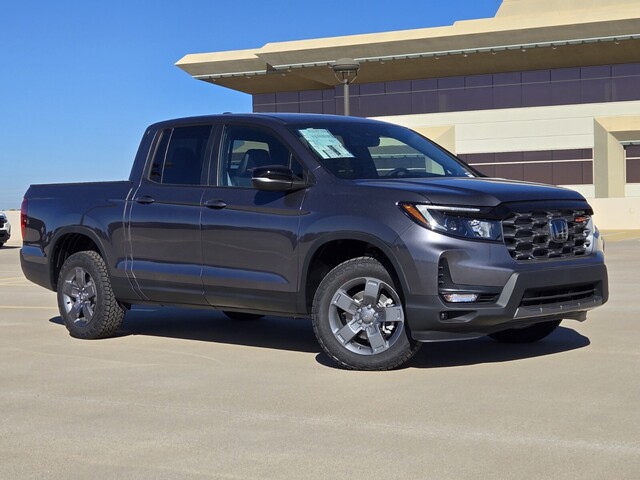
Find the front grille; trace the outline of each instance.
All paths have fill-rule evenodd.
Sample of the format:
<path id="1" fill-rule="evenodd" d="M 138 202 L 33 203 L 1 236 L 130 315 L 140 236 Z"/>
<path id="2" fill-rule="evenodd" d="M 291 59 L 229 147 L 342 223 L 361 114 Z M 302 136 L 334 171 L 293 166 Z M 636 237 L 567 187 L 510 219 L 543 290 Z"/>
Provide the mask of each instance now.
<path id="1" fill-rule="evenodd" d="M 502 222 L 504 242 L 512 258 L 518 261 L 524 261 L 568 258 L 587 255 L 590 242 L 589 215 L 583 210 L 558 209 L 541 211 L 514 212 Z M 564 232 L 566 238 L 553 238 L 550 224 L 556 220 L 565 222 L 569 230 Z"/>
<path id="2" fill-rule="evenodd" d="M 587 284 L 550 288 L 530 289 L 525 291 L 521 301 L 520 306 L 524 307 L 531 306 L 538 306 L 554 304 L 561 304 L 589 298 L 595 294 L 596 288 L 594 283 Z"/>
<path id="3" fill-rule="evenodd" d="M 0 218 L 0 228 L 4 227 L 5 223 L 5 219 L 4 218 Z"/>

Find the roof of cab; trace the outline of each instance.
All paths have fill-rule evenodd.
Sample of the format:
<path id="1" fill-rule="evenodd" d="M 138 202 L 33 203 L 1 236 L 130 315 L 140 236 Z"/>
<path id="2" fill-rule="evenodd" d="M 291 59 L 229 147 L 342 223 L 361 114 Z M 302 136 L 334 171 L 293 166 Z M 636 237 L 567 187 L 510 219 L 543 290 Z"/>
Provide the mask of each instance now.
<path id="1" fill-rule="evenodd" d="M 334 115 L 318 114 L 278 113 L 226 113 L 220 114 L 179 118 L 166 120 L 152 124 L 149 128 L 158 129 L 179 125 L 189 125 L 209 123 L 220 123 L 231 122 L 236 123 L 247 122 L 264 125 L 273 124 L 277 124 L 281 125 L 292 124 L 321 122 L 338 123 L 384 123 L 379 121 L 365 118 Z"/>

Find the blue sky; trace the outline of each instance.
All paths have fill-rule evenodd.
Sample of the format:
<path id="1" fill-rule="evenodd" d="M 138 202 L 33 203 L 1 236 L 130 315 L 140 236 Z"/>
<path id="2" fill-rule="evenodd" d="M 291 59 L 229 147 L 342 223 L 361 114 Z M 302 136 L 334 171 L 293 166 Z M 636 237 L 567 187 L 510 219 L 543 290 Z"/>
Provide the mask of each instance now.
<path id="1" fill-rule="evenodd" d="M 158 0 L 154 1 L 114 0 L 109 1 L 23 0 L 3 3 L 0 21 L 0 209 L 19 208 L 22 197 L 29 184 L 126 179 L 143 130 L 149 124 L 163 119 L 228 111 L 246 112 L 251 110 L 251 96 L 195 80 L 174 65 L 184 54 L 253 48 L 272 42 L 448 25 L 458 20 L 493 16 L 501 2 L 497 0 L 438 0 L 348 1 L 324 0 L 320 2 L 270 1 Z"/>

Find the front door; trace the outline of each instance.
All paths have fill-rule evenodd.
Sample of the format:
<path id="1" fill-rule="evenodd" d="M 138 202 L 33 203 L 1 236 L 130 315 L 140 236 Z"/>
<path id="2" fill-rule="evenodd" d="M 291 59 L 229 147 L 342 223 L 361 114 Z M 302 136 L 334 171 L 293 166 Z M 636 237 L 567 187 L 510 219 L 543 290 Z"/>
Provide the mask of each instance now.
<path id="1" fill-rule="evenodd" d="M 298 175 L 303 176 L 303 169 L 284 144 L 271 132 L 253 127 L 227 126 L 222 139 L 217 170 L 213 176 L 218 186 L 205 188 L 202 215 L 203 267 L 202 276 L 206 298 L 210 304 L 219 308 L 256 309 L 290 313 L 295 301 L 298 288 L 298 236 L 301 211 L 305 190 L 290 192 L 268 192 L 254 189 L 251 184 L 252 169 L 260 166 L 273 165 L 289 166 Z"/>

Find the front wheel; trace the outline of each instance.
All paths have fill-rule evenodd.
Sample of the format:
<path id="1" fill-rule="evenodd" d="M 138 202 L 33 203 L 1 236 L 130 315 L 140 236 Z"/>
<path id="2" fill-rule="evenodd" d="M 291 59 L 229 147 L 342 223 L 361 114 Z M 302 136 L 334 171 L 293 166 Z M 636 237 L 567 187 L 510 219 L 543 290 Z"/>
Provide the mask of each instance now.
<path id="1" fill-rule="evenodd" d="M 550 335 L 560 324 L 561 320 L 554 320 L 552 321 L 542 322 L 523 328 L 519 328 L 509 329 L 488 335 L 495 340 L 505 343 L 530 343 L 538 341 Z"/>
<path id="2" fill-rule="evenodd" d="M 315 333 L 321 347 L 331 358 L 341 366 L 349 369 L 368 370 L 387 370 L 399 367 L 416 353 L 421 344 L 412 340 L 409 335 L 405 323 L 404 308 L 393 281 L 386 269 L 375 259 L 367 257 L 359 257 L 347 261 L 337 266 L 322 280 L 314 298 L 312 310 L 312 320 Z"/>
<path id="3" fill-rule="evenodd" d="M 125 311 L 115 298 L 105 262 L 97 252 L 91 251 L 82 251 L 72 255 L 65 261 L 60 272 L 57 287 L 57 295 L 59 310 L 66 327 L 72 336 L 84 339 L 96 339 L 112 336 L 120 326 L 125 315 Z"/>

